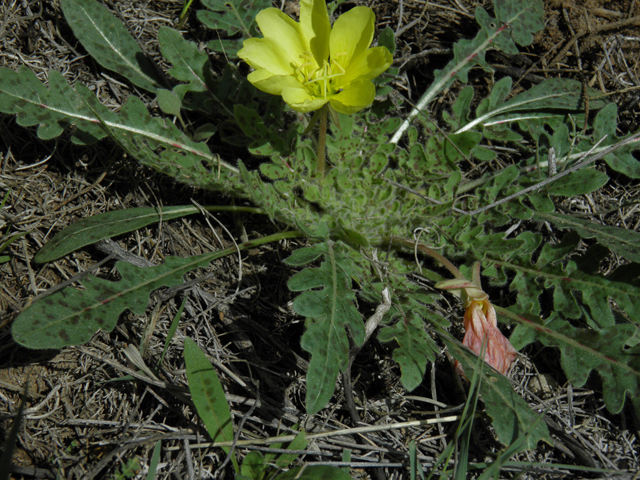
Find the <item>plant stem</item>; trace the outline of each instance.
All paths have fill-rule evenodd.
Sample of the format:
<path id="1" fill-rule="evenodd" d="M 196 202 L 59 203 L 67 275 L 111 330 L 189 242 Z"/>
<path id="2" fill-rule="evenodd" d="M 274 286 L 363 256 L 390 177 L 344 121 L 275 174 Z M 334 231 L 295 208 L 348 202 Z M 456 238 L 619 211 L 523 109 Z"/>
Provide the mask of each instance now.
<path id="1" fill-rule="evenodd" d="M 396 236 L 392 236 L 388 237 L 383 237 L 383 242 L 412 248 L 416 248 L 420 251 L 430 256 L 439 262 L 457 279 L 463 279 L 465 278 L 461 273 L 450 261 L 440 254 L 426 245 L 421 243 L 417 243 L 411 240 Z"/>
<path id="2" fill-rule="evenodd" d="M 324 176 L 325 168 L 325 158 L 327 127 L 327 112 L 328 104 L 325 104 L 320 111 L 320 121 L 317 145 L 318 149 L 317 154 L 317 170 L 321 176 Z"/>

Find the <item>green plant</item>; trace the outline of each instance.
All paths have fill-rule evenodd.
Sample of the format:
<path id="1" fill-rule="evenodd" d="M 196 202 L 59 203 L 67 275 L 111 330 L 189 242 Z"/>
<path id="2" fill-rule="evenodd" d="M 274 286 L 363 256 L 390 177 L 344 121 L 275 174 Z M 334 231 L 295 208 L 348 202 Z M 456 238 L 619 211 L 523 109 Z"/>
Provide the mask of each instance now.
<path id="1" fill-rule="evenodd" d="M 113 478 L 115 480 L 127 480 L 133 478 L 137 475 L 141 468 L 140 461 L 139 457 L 133 457 L 129 459 L 122 465 L 120 471 L 115 474 Z"/>
<path id="2" fill-rule="evenodd" d="M 351 480 L 349 475 L 334 467 L 311 466 L 307 468 L 294 468 L 286 472 L 274 476 L 278 471 L 289 466 L 299 456 L 294 453 L 264 454 L 255 450 L 246 455 L 240 468 L 233 453 L 239 436 L 234 434 L 233 421 L 223 388 L 218 377 L 209 360 L 193 340 L 186 338 L 184 346 L 184 351 L 189 389 L 199 416 L 202 420 L 212 440 L 220 445 L 227 455 L 226 459 L 217 469 L 222 470 L 230 460 L 233 464 L 237 480 L 261 480 L 265 478 L 280 480 L 299 478 L 310 480 Z M 303 432 L 285 443 L 273 443 L 272 447 L 277 449 L 302 450 L 308 445 Z M 242 427 L 241 423 L 238 427 L 238 434 Z"/>
<path id="3" fill-rule="evenodd" d="M 477 7 L 478 35 L 454 45 L 454 57 L 444 69 L 434 72 L 434 82 L 407 119 L 397 118 L 388 99 L 354 115 L 337 114 L 326 139 L 327 171 L 318 173 L 317 143 L 303 135 L 308 125 L 292 120 L 280 99 L 259 93 L 230 65 L 214 80 L 208 57 L 174 30 L 164 27 L 159 33 L 160 50 L 173 67 L 167 72 L 172 81 L 157 74 L 134 43 L 111 41 L 128 35 L 95 0 L 61 0 L 66 17 L 79 40 L 104 68 L 113 68 L 139 87 L 156 94 L 166 115 L 178 115 L 182 110 L 209 114 L 207 123 L 180 129 L 163 117 L 152 117 L 140 100 L 132 96 L 117 114 L 106 108 L 81 84 L 72 89 L 57 72 L 50 72 L 48 89 L 28 70 L 0 70 L 0 112 L 16 114 L 19 125 L 36 126 L 43 139 L 57 137 L 72 123 L 71 141 L 84 145 L 109 137 L 143 164 L 199 188 L 223 191 L 252 201 L 262 213 L 296 230 L 240 244 L 243 249 L 283 238 L 306 236 L 311 246 L 295 251 L 286 263 L 303 269 L 288 282 L 292 291 L 300 292 L 293 306 L 307 323 L 301 346 L 312 355 L 307 382 L 307 412 L 316 413 L 330 401 L 338 372 L 348 369 L 349 349 L 345 328 L 358 349 L 368 337 L 356 299 L 378 304 L 385 290 L 391 293 L 391 305 L 379 324 L 379 340 L 397 343 L 394 355 L 402 370 L 402 382 L 409 391 L 418 386 L 442 341 L 468 374 L 476 372 L 474 357 L 447 333 L 450 323 L 434 309 L 442 295 L 425 291 L 410 279 L 419 271 L 429 282 L 446 284 L 437 263 L 453 258 L 464 277 L 471 278 L 471 265 L 480 261 L 488 285 L 510 290 L 513 303 L 496 309 L 499 320 L 517 325 L 509 340 L 518 350 L 535 341 L 560 349 L 564 373 L 575 386 L 582 386 L 593 369 L 601 373 L 605 403 L 612 413 L 620 412 L 627 396 L 638 411 L 640 407 L 640 362 L 638 341 L 640 236 L 636 232 L 608 226 L 556 211 L 556 200 L 595 191 L 609 181 L 608 175 L 589 166 L 602 159 L 609 169 L 632 179 L 640 178 L 640 162 L 631 154 L 640 141 L 640 133 L 617 137 L 616 107 L 575 81 L 556 77 L 515 95 L 509 78 L 500 79 L 473 112 L 473 87 L 461 88 L 452 107 L 441 116 L 448 129 L 444 134 L 425 109 L 438 93 L 457 82 L 464 85 L 473 66 L 491 70 L 484 57 L 489 47 L 511 53 L 531 43 L 532 34 L 542 28 L 542 3 L 538 0 L 494 0 L 494 17 Z M 142 312 L 153 289 L 182 282 L 182 273 L 236 250 L 230 249 L 187 259 L 168 258 L 165 264 L 148 270 L 118 263 L 123 281 L 111 282 L 87 277 L 84 290 L 55 294 L 31 305 L 14 321 L 14 340 L 29 348 L 59 347 L 86 342 L 97 329 L 111 330 L 123 309 Z M 526 431 L 524 448 L 533 448 L 540 439 L 551 439 L 546 427 L 501 374 L 484 367 L 478 389 L 501 442 L 511 446 Z M 158 218 L 196 213 L 192 207 L 174 207 L 162 210 L 136 209 L 91 219 L 58 234 L 35 258 L 47 262 L 89 243 L 151 223 Z M 209 10 L 226 13 L 208 25 L 220 30 L 225 17 L 227 34 L 250 37 L 260 3 L 231 1 L 205 4 Z M 495 144 L 518 145 L 519 160 L 496 173 L 468 179 L 463 167 L 467 161 L 486 162 L 496 158 Z M 201 139 L 216 132 L 226 142 L 262 157 L 258 167 L 221 160 Z M 547 243 L 542 233 L 525 229 L 510 239 L 503 234 L 507 226 L 547 222 L 566 232 L 559 244 Z M 629 261 L 606 277 L 599 272 L 600 261 L 614 253 Z M 241 38 L 211 42 L 231 56 L 239 50 Z M 438 262 L 419 266 L 406 260 L 405 252 L 434 257 Z M 543 319 L 539 298 L 545 291 L 552 296 L 551 314 Z M 378 81 L 378 94 L 391 91 L 384 79 Z M 590 240 L 585 254 L 575 256 L 582 241 Z M 206 24 L 215 18 L 203 10 L 198 15 Z M 585 95 L 589 102 L 591 124 L 584 112 Z M 389 252 L 382 263 L 378 252 Z M 387 32 L 381 42 L 391 43 Z"/>

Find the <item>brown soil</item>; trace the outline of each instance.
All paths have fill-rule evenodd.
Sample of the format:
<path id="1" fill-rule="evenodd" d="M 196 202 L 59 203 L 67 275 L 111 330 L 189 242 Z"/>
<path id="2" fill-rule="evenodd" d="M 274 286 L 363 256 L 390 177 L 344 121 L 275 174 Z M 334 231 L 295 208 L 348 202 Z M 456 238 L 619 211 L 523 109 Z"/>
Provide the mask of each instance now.
<path id="1" fill-rule="evenodd" d="M 183 186 L 141 167 L 107 140 L 86 148 L 72 145 L 65 136 L 53 141 L 39 140 L 34 129 L 17 126 L 14 116 L 0 116 L 0 195 L 10 191 L 7 204 L 0 211 L 0 242 L 11 233 L 25 233 L 8 248 L 9 261 L 0 265 L 0 445 L 14 421 L 22 393 L 27 389 L 26 408 L 14 459 L 12 478 L 116 478 L 125 463 L 139 459 L 139 478 L 144 478 L 155 443 L 162 439 L 162 466 L 156 478 L 233 478 L 232 468 L 216 471 L 226 456 L 220 449 L 199 446 L 209 438 L 187 395 L 182 346 L 185 336 L 194 339 L 213 358 L 228 394 L 237 425 L 245 417 L 243 438 L 263 438 L 286 432 L 295 424 L 305 422 L 306 431 L 352 426 L 339 388 L 331 406 L 310 420 L 304 413 L 305 354 L 298 345 L 303 326 L 291 310 L 286 281 L 294 273 L 281 262 L 296 246 L 286 242 L 254 250 L 243 258 L 240 281 L 238 258 L 228 257 L 191 276 L 200 279 L 197 287 L 153 298 L 145 316 L 123 315 L 113 333 L 97 333 L 89 344 L 60 351 L 28 352 L 11 341 L 11 321 L 40 294 L 64 282 L 75 283 L 75 278 L 113 251 L 108 245 L 85 248 L 51 264 L 39 265 L 32 261 L 40 247 L 57 232 L 77 220 L 111 210 L 140 206 L 228 203 L 229 199 Z M 638 130 L 640 114 L 640 3 L 635 0 L 578 2 L 550 0 L 545 2 L 546 29 L 536 36 L 535 43 L 514 57 L 491 52 L 487 58 L 497 71 L 495 78 L 474 70 L 470 81 L 486 94 L 493 81 L 507 74 L 524 88 L 553 76 L 572 77 L 600 90 L 618 105 L 622 133 Z M 514 461 L 549 464 L 549 468 L 535 467 L 520 478 L 578 478 L 575 473 L 550 464 L 600 466 L 630 478 L 640 470 L 637 416 L 628 408 L 619 415 L 607 414 L 596 381 L 579 390 L 565 383 L 555 357 L 534 348 L 526 352 L 531 361 L 522 360 L 513 379 L 532 406 L 544 400 L 555 423 L 554 445 L 540 445 L 538 450 L 517 455 Z M 80 82 L 93 88 L 102 102 L 116 110 L 132 92 L 87 56 L 65 23 L 58 1 L 8 0 L 0 5 L 0 66 L 15 69 L 26 65 L 44 82 L 50 70 L 61 71 L 70 83 Z M 475 34 L 474 8 L 492 6 L 487 0 L 452 0 L 388 2 L 372 0 L 380 29 L 388 25 L 399 31 L 395 65 L 402 68 L 396 87 L 400 94 L 415 102 L 431 81 L 431 72 L 447 63 L 454 41 Z M 374 341 L 358 356 L 353 371 L 356 396 L 368 424 L 394 423 L 423 418 L 435 399 L 453 408 L 465 402 L 453 392 L 449 367 L 444 360 L 433 366 L 419 390 L 406 393 L 399 381 L 399 371 L 387 347 Z M 167 255 L 185 256 L 230 246 L 233 238 L 264 236 L 279 229 L 270 222 L 248 216 L 219 215 L 217 224 L 202 216 L 169 221 L 115 239 L 119 247 L 156 264 Z M 332 437 L 313 443 L 302 460 L 339 462 L 344 449 L 351 449 L 353 462 L 379 461 L 386 468 L 351 469 L 356 478 L 408 478 L 408 443 L 415 439 L 421 464 L 432 464 L 451 437 L 451 426 L 446 424 L 370 434 L 364 441 L 355 437 Z M 102 0 L 123 20 L 145 50 L 166 68 L 157 51 L 156 31 L 177 19 L 183 2 L 162 0 Z M 595 195 L 574 199 L 586 212 L 603 211 L 638 198 L 640 187 L 623 179 L 614 179 Z M 144 338 L 148 339 L 142 361 L 153 366 L 162 355 L 169 325 L 184 299 L 187 306 L 156 381 L 140 373 L 132 357 Z M 478 427 L 472 443 L 473 461 L 490 460 L 500 448 L 487 424 Z M 608 223 L 639 231 L 640 209 L 631 205 L 606 218 Z M 197 41 L 206 42 L 211 36 L 192 15 L 186 27 Z M 112 261 L 95 273 L 106 278 L 118 278 Z M 252 400 L 259 398 L 262 406 L 245 418 Z M 506 469 L 503 478 L 515 477 L 517 470 Z M 444 94 L 441 103 L 445 105 L 456 96 Z M 237 448 L 241 458 L 250 450 Z M 221 68 L 224 59 L 212 56 Z M 152 99 L 142 97 L 154 110 Z"/>

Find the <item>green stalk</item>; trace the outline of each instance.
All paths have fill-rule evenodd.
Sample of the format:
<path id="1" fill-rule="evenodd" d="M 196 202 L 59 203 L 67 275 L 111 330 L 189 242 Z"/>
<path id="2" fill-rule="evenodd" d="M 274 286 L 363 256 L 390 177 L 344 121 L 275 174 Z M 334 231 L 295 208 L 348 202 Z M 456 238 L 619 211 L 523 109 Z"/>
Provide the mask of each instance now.
<path id="1" fill-rule="evenodd" d="M 327 109 L 329 104 L 325 104 L 320 111 L 320 121 L 317 147 L 318 145 L 317 158 L 317 170 L 321 176 L 324 176 L 325 168 L 326 139 L 327 133 Z"/>

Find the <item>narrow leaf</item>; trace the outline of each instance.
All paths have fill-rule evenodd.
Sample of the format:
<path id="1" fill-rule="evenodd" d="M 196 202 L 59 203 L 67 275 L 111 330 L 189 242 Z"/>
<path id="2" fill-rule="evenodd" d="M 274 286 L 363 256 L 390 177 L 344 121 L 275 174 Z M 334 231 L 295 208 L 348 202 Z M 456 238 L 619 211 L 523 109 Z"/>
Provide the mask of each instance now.
<path id="1" fill-rule="evenodd" d="M 230 409 L 226 399 L 224 390 L 216 372 L 206 356 L 192 339 L 187 337 L 184 343 L 184 353 L 188 383 L 191 395 L 199 416 L 203 421 L 212 441 L 232 441 L 234 436 Z M 225 452 L 229 453 L 229 447 L 222 447 Z"/>
<path id="2" fill-rule="evenodd" d="M 133 231 L 151 224 L 197 213 L 201 210 L 194 206 L 177 206 L 175 207 L 165 207 L 161 209 L 153 207 L 145 207 L 110 211 L 103 214 L 85 218 L 69 226 L 57 234 L 50 240 L 45 245 L 35 256 L 34 261 L 38 263 L 44 263 L 53 261 L 67 254 L 87 245 L 128 232 Z"/>
<path id="3" fill-rule="evenodd" d="M 92 57 L 102 66 L 125 77 L 135 85 L 148 91 L 154 91 L 162 86 L 163 82 L 153 64 L 144 53 L 122 23 L 104 6 L 93 0 L 61 0 L 61 4 L 65 18 L 73 30 L 75 35 Z"/>
<path id="4" fill-rule="evenodd" d="M 492 419 L 492 424 L 501 442 L 508 445 L 515 441 L 535 423 L 540 414 L 533 411 L 520 395 L 514 391 L 509 379 L 484 364 L 480 373 L 482 377 L 480 387 L 480 393 L 484 402 L 487 413 Z M 466 372 L 472 372 L 477 359 L 475 355 L 455 341 L 447 336 L 442 336 L 444 341 L 452 355 L 460 362 Z M 543 440 L 552 443 L 548 430 L 545 423 L 540 422 L 527 438 L 527 449 L 535 449 L 538 441 Z"/>
<path id="5" fill-rule="evenodd" d="M 640 234 L 633 230 L 616 227 L 601 225 L 591 221 L 573 216 L 552 212 L 553 213 L 534 212 L 534 219 L 540 221 L 548 221 L 552 223 L 557 227 L 561 229 L 571 229 L 576 231 L 584 239 L 595 238 L 602 244 L 606 246 L 619 255 L 631 261 L 640 262 Z"/>

